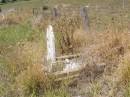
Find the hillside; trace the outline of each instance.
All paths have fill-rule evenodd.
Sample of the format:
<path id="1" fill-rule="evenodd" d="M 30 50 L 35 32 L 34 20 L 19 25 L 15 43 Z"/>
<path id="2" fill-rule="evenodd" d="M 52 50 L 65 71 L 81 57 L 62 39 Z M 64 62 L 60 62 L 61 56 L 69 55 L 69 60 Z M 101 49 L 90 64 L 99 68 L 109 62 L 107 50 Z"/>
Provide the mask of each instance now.
<path id="1" fill-rule="evenodd" d="M 9 2 L 5 4 L 0 4 L 1 9 L 2 7 L 2 12 L 0 12 L 0 97 L 130 97 L 130 29 L 130 12 L 129 14 L 130 6 L 130 0 L 21 0 L 23 1 L 18 0 L 15 2 Z M 53 62 L 47 59 L 47 56 L 51 56 L 55 57 Z M 83 11 L 85 7 L 87 10 Z M 49 45 L 51 47 L 48 51 Z"/>
<path id="2" fill-rule="evenodd" d="M 5 4 L 0 5 L 0 6 L 4 8 L 8 7 L 6 8 L 11 7 L 39 7 L 45 5 L 53 6 L 59 4 L 66 4 L 79 5 L 77 6 L 82 5 L 99 5 L 108 7 L 109 6 L 118 7 L 118 8 L 124 5 L 128 8 L 129 7 L 129 3 L 130 1 L 128 0 L 63 0 L 65 1 L 61 0 L 26 0 L 28 1 L 24 0 L 26 1 L 22 0 L 22 1 L 19 0 L 16 2 Z"/>

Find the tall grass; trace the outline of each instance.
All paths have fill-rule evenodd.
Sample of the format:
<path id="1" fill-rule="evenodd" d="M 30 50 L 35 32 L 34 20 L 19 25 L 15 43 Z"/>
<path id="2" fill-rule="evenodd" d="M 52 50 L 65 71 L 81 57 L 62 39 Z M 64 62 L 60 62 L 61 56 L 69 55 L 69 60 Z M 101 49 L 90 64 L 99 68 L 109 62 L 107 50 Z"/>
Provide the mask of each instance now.
<path id="1" fill-rule="evenodd" d="M 42 58 L 46 57 L 46 41 L 45 34 L 46 28 L 48 24 L 52 24 L 54 26 L 54 30 L 56 38 L 56 45 L 57 55 L 75 53 L 80 52 L 84 54 L 83 58 L 87 65 L 84 70 L 85 74 L 83 75 L 83 79 L 87 79 L 89 75 L 89 77 L 95 77 L 90 81 L 99 81 L 96 79 L 99 75 L 99 80 L 104 80 L 103 75 L 108 76 L 113 76 L 108 80 L 113 80 L 112 77 L 116 75 L 116 78 L 125 85 L 129 84 L 130 78 L 129 56 L 130 44 L 130 36 L 126 29 L 128 28 L 125 23 L 122 23 L 123 20 L 119 21 L 122 16 L 119 18 L 115 17 L 119 14 L 116 14 L 116 16 L 112 16 L 107 13 L 100 13 L 96 16 L 94 13 L 90 13 L 91 18 L 90 19 L 90 23 L 91 27 L 90 32 L 86 33 L 82 28 L 82 22 L 80 17 L 76 15 L 73 15 L 69 17 L 63 16 L 59 17 L 59 19 L 52 20 L 52 17 L 41 18 L 35 23 L 33 22 L 39 18 L 35 16 L 33 20 L 31 16 L 30 10 L 26 10 L 22 17 L 13 15 L 8 16 L 4 21 L 0 21 L 2 25 L 0 29 L 0 71 L 0 76 L 2 80 L 0 80 L 0 95 L 7 97 L 36 97 L 40 96 L 51 97 L 70 97 L 68 89 L 69 87 L 68 83 L 64 85 L 65 82 L 59 82 L 58 84 L 54 81 L 55 77 L 52 73 L 52 76 L 45 72 L 45 65 Z M 101 96 L 100 93 L 105 86 L 103 82 L 102 88 L 98 83 L 91 83 L 90 94 L 92 97 L 97 96 Z M 129 97 L 129 87 L 127 87 L 127 94 Z M 107 87 L 114 89 L 112 85 Z M 104 26 L 102 26 L 106 23 L 110 23 Z M 71 1 L 72 3 L 75 1 Z"/>

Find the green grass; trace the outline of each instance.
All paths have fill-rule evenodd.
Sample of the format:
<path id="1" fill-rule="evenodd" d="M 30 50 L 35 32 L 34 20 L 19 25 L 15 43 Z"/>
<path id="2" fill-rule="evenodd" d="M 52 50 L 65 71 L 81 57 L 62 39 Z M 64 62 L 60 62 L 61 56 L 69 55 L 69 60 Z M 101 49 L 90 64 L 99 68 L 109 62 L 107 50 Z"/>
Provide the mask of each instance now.
<path id="1" fill-rule="evenodd" d="M 30 27 L 27 25 L 16 25 L 14 26 L 15 25 L 7 27 L 0 28 L 0 44 L 13 44 L 23 40 L 27 38 L 31 35 L 32 31 Z"/>
<path id="2" fill-rule="evenodd" d="M 58 89 L 53 90 L 49 91 L 48 90 L 45 94 L 45 97 L 70 97 L 69 93 L 66 93 L 68 92 L 64 89 L 66 88 L 60 88 Z"/>
<path id="3" fill-rule="evenodd" d="M 46 5 L 51 4 L 50 2 L 49 4 L 50 0 L 49 1 L 48 3 L 48 0 L 26 0 L 28 1 L 24 0 L 26 1 L 22 0 L 24 1 L 19 1 L 17 2 L 4 4 L 0 5 L 0 7 L 5 8 L 3 9 L 12 8 L 27 8 L 38 7 Z"/>
<path id="4" fill-rule="evenodd" d="M 80 5 L 86 5 L 84 6 L 89 5 L 93 5 L 106 6 L 108 9 L 108 7 L 121 8 L 123 4 L 123 2 L 122 2 L 123 0 L 26 0 L 28 1 L 24 0 L 26 1 L 22 0 L 24 1 L 13 2 L 15 3 L 9 3 L 1 5 L 0 6 L 4 8 L 7 8 L 14 7 L 12 8 L 17 7 L 15 8 L 19 7 L 18 8 L 22 7 L 26 8 L 31 7 L 38 7 L 42 6 L 41 7 L 45 5 L 54 6 L 58 4 L 65 4 Z M 129 7 L 129 5 L 130 1 L 128 0 L 126 0 L 125 5 L 125 7 Z"/>
<path id="5" fill-rule="evenodd" d="M 126 88 L 124 95 L 124 97 L 130 97 L 130 81 L 128 85 Z"/>

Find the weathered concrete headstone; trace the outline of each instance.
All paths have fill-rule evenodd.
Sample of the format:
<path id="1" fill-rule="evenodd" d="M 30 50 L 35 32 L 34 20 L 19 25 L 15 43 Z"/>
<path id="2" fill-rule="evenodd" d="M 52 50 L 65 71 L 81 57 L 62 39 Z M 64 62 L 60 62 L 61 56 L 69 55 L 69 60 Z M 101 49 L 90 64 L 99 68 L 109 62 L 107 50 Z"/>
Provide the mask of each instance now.
<path id="1" fill-rule="evenodd" d="M 89 23 L 88 10 L 88 6 L 84 6 L 86 7 L 82 7 L 80 11 L 80 13 L 82 20 L 83 24 L 83 28 L 87 33 L 89 30 Z"/>
<path id="2" fill-rule="evenodd" d="M 50 68 L 49 72 L 50 71 L 52 70 L 52 63 L 56 61 L 56 57 L 55 48 L 55 39 L 54 35 L 53 28 L 50 24 L 47 29 L 46 35 L 47 43 L 47 61 L 51 66 L 48 68 Z"/>

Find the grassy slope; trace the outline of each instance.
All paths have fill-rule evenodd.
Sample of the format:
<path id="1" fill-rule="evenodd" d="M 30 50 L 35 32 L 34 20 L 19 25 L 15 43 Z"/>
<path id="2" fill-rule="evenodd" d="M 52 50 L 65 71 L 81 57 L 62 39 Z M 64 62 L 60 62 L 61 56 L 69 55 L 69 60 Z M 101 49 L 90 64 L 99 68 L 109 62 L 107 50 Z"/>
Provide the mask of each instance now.
<path id="1" fill-rule="evenodd" d="M 2 44 L 15 43 L 21 40 L 22 39 L 29 37 L 29 36 L 31 33 L 32 31 L 28 28 L 30 27 L 18 25 L 17 26 L 13 26 L 6 28 L 1 28 L 0 31 L 0 44 Z"/>
<path id="2" fill-rule="evenodd" d="M 21 1 L 13 3 L 9 3 L 4 5 L 0 5 L 3 8 L 14 8 L 14 7 L 18 8 L 22 7 L 23 8 L 41 7 L 45 5 L 53 6 L 57 4 L 64 4 L 81 5 L 90 5 L 89 12 L 90 17 L 90 21 L 91 23 L 95 23 L 96 24 L 91 24 L 89 25 L 94 25 L 96 26 L 91 29 L 93 29 L 102 28 L 100 27 L 97 27 L 97 23 L 100 26 L 101 23 L 101 27 L 103 25 L 106 25 L 112 22 L 112 20 L 113 16 L 116 22 L 121 21 L 125 21 L 126 23 L 130 21 L 129 20 L 130 14 L 128 14 L 128 11 L 130 7 L 130 0 L 125 0 L 125 10 L 123 13 L 122 9 L 123 5 L 122 0 L 30 0 L 28 1 Z M 96 8 L 97 5 L 97 10 Z"/>
<path id="3" fill-rule="evenodd" d="M 121 8 L 122 4 L 121 0 L 49 0 L 49 2 L 48 2 L 41 0 L 32 0 L 28 1 L 22 1 L 13 3 L 9 3 L 4 5 L 0 5 L 1 7 L 6 9 L 7 8 L 18 7 L 22 7 L 26 8 L 31 7 L 37 7 L 45 5 L 46 2 L 49 5 L 54 6 L 56 4 L 62 4 L 67 3 L 65 4 L 81 5 L 88 5 L 86 4 L 95 5 L 108 6 L 115 6 L 115 8 Z M 10 26 L 6 28 L 1 28 L 0 31 L 0 45 L 3 44 L 8 45 L 16 43 L 22 40 L 28 39 L 33 33 L 32 29 L 27 26 L 29 25 L 17 25 L 15 26 Z M 2 84 L 0 81 L 0 95 L 1 93 L 1 92 L 5 92 L 6 90 L 6 89 L 4 90 L 2 89 L 3 87 L 6 88 L 4 84 L 5 84 L 7 83 L 3 81 Z M 103 13 L 102 15 L 103 19 L 103 21 L 109 21 L 111 17 L 109 17 L 108 13 L 107 15 Z M 0 58 L 0 70 L 4 69 L 3 68 L 4 59 L 1 58 L 1 55 Z M 5 57 L 8 52 L 8 50 L 6 54 L 5 51 L 6 53 L 6 46 L 1 48 L 0 49 L 0 56 L 1 54 L 1 50 L 2 52 L 3 48 L 5 49 L 2 53 L 3 53 L 4 51 Z M 100 22 L 102 20 L 98 17 L 100 20 L 96 22 Z M 125 5 L 128 7 L 129 7 L 129 5 Z M 97 14 L 96 14 L 97 16 L 99 15 Z M 129 4 L 128 2 L 127 4 Z M 93 22 L 95 22 L 94 20 Z M 119 1 L 121 2 L 118 2 Z"/>
<path id="4" fill-rule="evenodd" d="M 81 5 L 85 5 L 92 4 L 97 5 L 112 6 L 117 7 L 115 6 L 121 7 L 123 3 L 122 0 L 30 0 L 28 1 L 21 1 L 13 3 L 3 4 L 5 5 L 0 5 L 0 6 L 4 8 L 15 7 L 37 7 L 42 6 L 47 4 L 48 5 L 62 4 L 66 4 Z M 129 0 L 125 0 L 125 6 L 127 6 L 130 2 Z"/>

